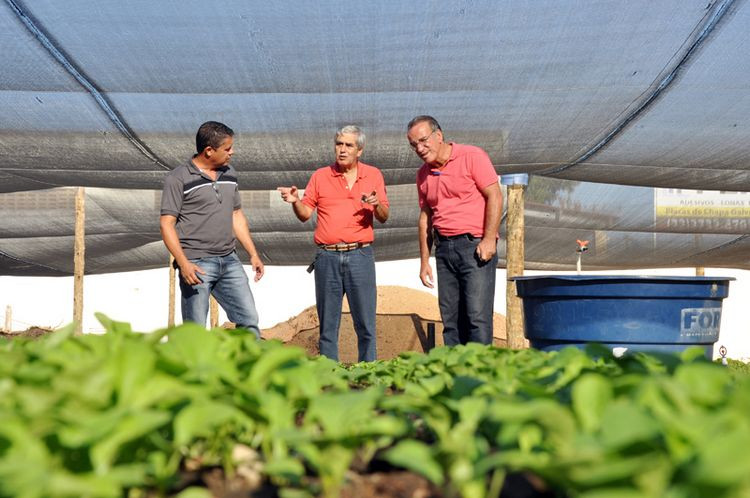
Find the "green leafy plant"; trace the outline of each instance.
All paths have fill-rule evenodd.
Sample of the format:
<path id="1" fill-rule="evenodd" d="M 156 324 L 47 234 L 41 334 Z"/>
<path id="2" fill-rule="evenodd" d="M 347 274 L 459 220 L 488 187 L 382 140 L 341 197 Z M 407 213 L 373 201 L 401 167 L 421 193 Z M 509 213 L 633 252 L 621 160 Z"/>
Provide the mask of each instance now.
<path id="1" fill-rule="evenodd" d="M 614 359 L 604 348 L 570 349 L 549 353 L 532 350 L 514 351 L 478 345 L 434 349 L 427 354 L 408 352 L 392 360 L 343 366 L 324 358 L 308 358 L 302 350 L 273 341 L 259 341 L 243 330 L 206 329 L 190 324 L 145 334 L 132 331 L 130 325 L 100 316 L 107 334 L 74 336 L 70 327 L 38 340 L 19 339 L 0 343 L 0 496 L 34 497 L 179 495 L 206 496 L 205 490 L 194 486 L 181 489 L 184 469 L 220 467 L 228 478 L 251 470 L 285 496 L 338 496 L 354 468 L 366 472 L 370 466 L 404 469 L 423 476 L 448 496 L 497 497 L 508 472 L 527 472 L 539 477 L 551 488 L 573 496 L 724 497 L 750 495 L 750 379 L 745 365 L 709 363 L 698 350 L 676 355 L 636 354 Z M 235 457 L 238 447 L 251 457 L 249 462 Z"/>

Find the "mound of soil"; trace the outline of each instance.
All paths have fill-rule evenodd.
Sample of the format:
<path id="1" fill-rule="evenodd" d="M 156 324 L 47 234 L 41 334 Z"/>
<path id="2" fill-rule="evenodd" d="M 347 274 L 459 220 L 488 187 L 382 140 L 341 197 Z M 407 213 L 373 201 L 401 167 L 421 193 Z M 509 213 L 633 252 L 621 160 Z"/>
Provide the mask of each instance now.
<path id="1" fill-rule="evenodd" d="M 53 329 L 46 328 L 40 327 L 31 327 L 24 331 L 4 332 L 0 331 L 0 338 L 4 338 L 8 339 L 24 337 L 29 338 L 36 338 L 53 332 Z"/>
<path id="2" fill-rule="evenodd" d="M 427 351 L 430 345 L 429 336 L 430 323 L 435 326 L 434 342 L 436 346 L 443 345 L 442 336 L 442 326 L 436 297 L 427 292 L 398 286 L 380 286 L 377 291 L 378 300 L 376 321 L 377 339 L 377 359 L 390 359 L 405 351 Z M 315 307 L 311 306 L 287 321 L 260 332 L 265 339 L 275 338 L 287 343 L 302 347 L 311 355 L 319 355 L 319 323 Z M 349 308 L 345 299 L 343 309 L 339 339 L 339 360 L 345 363 L 357 362 L 357 341 Z M 498 346 L 506 347 L 505 316 L 495 312 L 494 321 L 494 343 Z"/>

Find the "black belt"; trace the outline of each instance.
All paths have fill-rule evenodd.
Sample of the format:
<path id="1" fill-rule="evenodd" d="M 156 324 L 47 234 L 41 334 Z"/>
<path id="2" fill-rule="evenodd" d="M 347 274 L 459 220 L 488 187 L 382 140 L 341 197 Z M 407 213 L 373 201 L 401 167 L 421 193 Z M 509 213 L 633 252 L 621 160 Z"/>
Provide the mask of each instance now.
<path id="1" fill-rule="evenodd" d="M 449 240 L 461 238 L 468 238 L 469 240 L 473 240 L 476 238 L 473 234 L 469 233 L 464 233 L 456 235 L 448 236 L 443 235 L 441 234 L 436 230 L 434 230 L 435 237 L 439 240 L 446 241 L 444 240 Z"/>

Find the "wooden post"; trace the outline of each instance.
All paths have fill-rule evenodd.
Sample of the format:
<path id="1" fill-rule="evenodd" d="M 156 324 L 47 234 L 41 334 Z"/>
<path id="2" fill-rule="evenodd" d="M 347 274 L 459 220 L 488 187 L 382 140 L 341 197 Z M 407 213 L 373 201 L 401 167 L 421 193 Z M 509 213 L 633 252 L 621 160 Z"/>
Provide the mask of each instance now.
<path id="1" fill-rule="evenodd" d="M 172 328 L 175 324 L 175 304 L 176 282 L 176 271 L 174 267 L 174 258 L 170 253 L 169 262 L 169 287 L 168 310 L 168 321 L 167 326 Z"/>
<path id="2" fill-rule="evenodd" d="M 705 276 L 705 267 L 696 267 L 695 270 L 695 275 L 698 276 Z"/>
<path id="3" fill-rule="evenodd" d="M 79 336 L 82 332 L 83 314 L 83 283 L 85 267 L 85 189 L 82 187 L 78 187 L 75 197 L 75 221 L 74 244 L 74 291 L 73 318 L 75 325 L 75 334 Z"/>
<path id="4" fill-rule="evenodd" d="M 503 175 L 502 180 L 507 186 L 506 251 L 506 322 L 507 344 L 510 349 L 523 349 L 529 347 L 524 335 L 524 331 L 522 307 L 522 300 L 517 296 L 515 282 L 510 278 L 523 275 L 525 261 L 524 224 L 524 192 L 529 176 L 521 173 L 516 175 Z"/>
<path id="5" fill-rule="evenodd" d="M 11 305 L 7 305 L 6 307 L 5 320 L 5 326 L 4 330 L 7 334 L 12 332 L 12 309 Z"/>
<path id="6" fill-rule="evenodd" d="M 217 302 L 215 298 L 211 294 L 210 299 L 210 328 L 214 328 L 218 326 L 219 312 L 219 307 Z"/>

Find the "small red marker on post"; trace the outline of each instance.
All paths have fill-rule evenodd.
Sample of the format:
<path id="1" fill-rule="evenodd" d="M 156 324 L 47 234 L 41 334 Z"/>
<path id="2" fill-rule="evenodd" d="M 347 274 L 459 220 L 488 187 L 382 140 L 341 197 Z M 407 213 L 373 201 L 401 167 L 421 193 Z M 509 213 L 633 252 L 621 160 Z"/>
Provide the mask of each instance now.
<path id="1" fill-rule="evenodd" d="M 578 275 L 581 271 L 581 259 L 582 253 L 588 250 L 588 246 L 589 242 L 588 240 L 582 240 L 576 239 L 577 247 L 576 251 L 577 255 L 577 262 L 576 266 Z"/>

